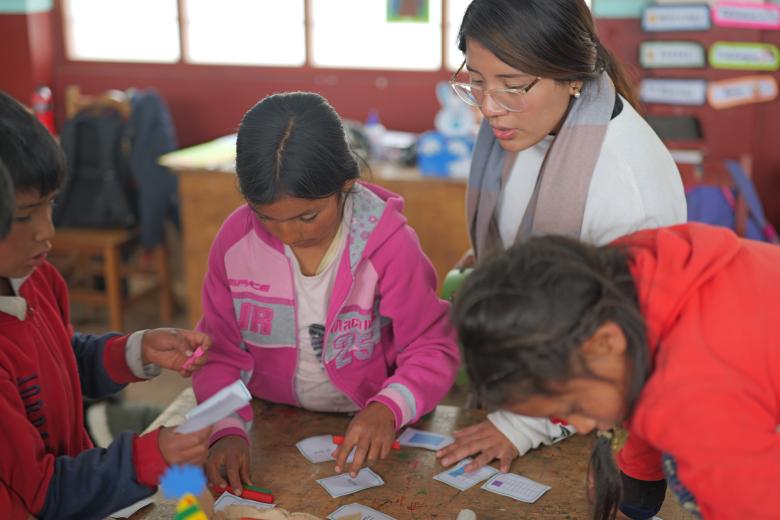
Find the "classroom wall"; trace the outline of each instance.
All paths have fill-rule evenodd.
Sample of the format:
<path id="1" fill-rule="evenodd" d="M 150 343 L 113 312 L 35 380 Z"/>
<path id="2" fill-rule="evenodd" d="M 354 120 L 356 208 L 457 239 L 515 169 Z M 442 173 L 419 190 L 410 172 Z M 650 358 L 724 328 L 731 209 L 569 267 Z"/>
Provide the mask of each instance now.
<path id="1" fill-rule="evenodd" d="M 704 137 L 703 149 L 712 158 L 738 158 L 741 154 L 748 153 L 753 157 L 752 177 L 762 200 L 768 218 L 776 227 L 780 227 L 780 146 L 776 143 L 780 132 L 780 99 L 772 102 L 748 105 L 718 111 L 708 106 L 687 107 L 660 105 L 648 105 L 644 107 L 644 113 L 658 115 L 695 115 L 700 121 Z M 699 70 L 669 69 L 641 70 L 639 66 L 639 46 L 642 41 L 657 40 L 685 40 L 701 42 L 707 50 L 715 41 L 754 42 L 764 42 L 780 46 L 780 31 L 762 31 L 717 27 L 705 32 L 643 33 L 639 19 L 599 19 L 597 23 L 600 39 L 627 67 L 633 77 L 691 78 L 717 80 L 756 74 L 748 71 L 718 70 L 709 67 Z M 780 82 L 780 73 L 773 74 Z"/>
<path id="2" fill-rule="evenodd" d="M 51 11 L 25 13 L 23 7 L 17 12 L 0 12 L 0 88 L 16 98 L 29 104 L 32 93 L 38 84 L 52 85 L 54 78 L 54 68 L 53 15 Z"/>

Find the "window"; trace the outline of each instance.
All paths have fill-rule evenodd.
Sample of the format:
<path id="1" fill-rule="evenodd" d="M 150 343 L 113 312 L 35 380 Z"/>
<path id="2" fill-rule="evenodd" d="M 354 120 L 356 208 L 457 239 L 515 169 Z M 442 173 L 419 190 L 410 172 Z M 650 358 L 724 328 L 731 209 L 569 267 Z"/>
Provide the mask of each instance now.
<path id="1" fill-rule="evenodd" d="M 457 36 L 463 16 L 467 7 L 471 2 L 471 0 L 447 0 L 447 21 L 445 31 L 446 68 L 453 71 L 457 70 L 463 60 L 463 53 L 457 48 Z"/>
<path id="2" fill-rule="evenodd" d="M 302 66 L 306 60 L 305 37 L 305 9 L 303 0 L 221 0 L 217 2 L 210 0 L 187 0 L 184 4 L 185 44 L 185 53 L 187 61 L 194 63 L 264 65 L 279 66 Z"/>
<path id="3" fill-rule="evenodd" d="M 179 61 L 180 51 L 177 0 L 134 0 L 130 2 L 123 0 L 69 0 L 64 2 L 63 14 L 65 25 L 66 48 L 70 59 L 87 60 L 132 61 L 170 63 Z"/>
<path id="4" fill-rule="evenodd" d="M 388 21 L 388 0 L 311 0 L 310 24 L 312 64 L 321 67 L 422 70 L 438 70 L 441 65 L 441 2 L 433 0 L 428 1 L 427 21 Z"/>

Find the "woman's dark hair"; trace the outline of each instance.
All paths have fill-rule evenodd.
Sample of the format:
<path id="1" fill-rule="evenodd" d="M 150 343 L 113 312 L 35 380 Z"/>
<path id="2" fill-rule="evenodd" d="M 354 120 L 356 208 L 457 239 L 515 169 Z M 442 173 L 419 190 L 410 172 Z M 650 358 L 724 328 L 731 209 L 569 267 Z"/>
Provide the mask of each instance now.
<path id="1" fill-rule="evenodd" d="M 619 62 L 599 41 L 589 7 L 584 0 L 474 0 L 468 7 L 463 17 L 458 36 L 458 47 L 465 55 L 468 37 L 477 40 L 503 62 L 530 75 L 548 78 L 563 82 L 594 80 L 605 70 L 615 85 L 617 92 L 636 108 L 637 102 L 634 90 Z"/>
<path id="2" fill-rule="evenodd" d="M 12 223 L 15 204 L 15 194 L 12 181 L 4 163 L 0 159 L 0 240 L 3 240 L 7 235 L 10 229 Z"/>
<path id="3" fill-rule="evenodd" d="M 629 270 L 627 253 L 617 248 L 590 246 L 558 235 L 532 239 L 486 261 L 471 274 L 460 291 L 453 309 L 453 320 L 465 350 L 465 362 L 472 380 L 488 402 L 497 405 L 521 401 L 533 395 L 556 395 L 556 385 L 573 377 L 599 377 L 587 369 L 580 348 L 607 320 L 616 323 L 625 334 L 630 373 L 626 408 L 630 413 L 647 378 L 649 363 L 645 324 L 638 305 L 635 285 Z M 591 458 L 591 468 L 596 480 L 596 501 L 594 519 L 614 518 L 620 499 L 620 477 L 612 457 L 609 440 L 599 438 Z"/>
<path id="4" fill-rule="evenodd" d="M 4 92 L 0 91 L 0 158 L 4 163 L 16 191 L 35 190 L 43 197 L 59 189 L 65 177 L 66 165 L 63 151 L 46 128 L 16 100 Z"/>
<path id="5" fill-rule="evenodd" d="M 320 95 L 308 92 L 292 92 L 271 95 L 258 102 L 244 115 L 238 132 L 236 168 L 241 192 L 246 200 L 254 204 L 270 204 L 285 195 L 298 198 L 311 199 L 323 198 L 340 192 L 348 181 L 359 178 L 360 170 L 355 156 L 350 149 L 340 117 L 329 103 Z"/>

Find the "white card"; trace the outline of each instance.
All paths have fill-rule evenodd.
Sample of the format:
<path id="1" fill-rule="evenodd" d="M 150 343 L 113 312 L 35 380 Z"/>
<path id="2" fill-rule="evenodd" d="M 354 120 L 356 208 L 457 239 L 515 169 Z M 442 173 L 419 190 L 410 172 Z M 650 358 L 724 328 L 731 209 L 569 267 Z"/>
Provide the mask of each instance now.
<path id="1" fill-rule="evenodd" d="M 250 402 L 252 397 L 249 391 L 241 380 L 237 381 L 219 391 L 187 413 L 185 422 L 175 430 L 180 433 L 190 433 L 207 427 L 227 417 Z"/>
<path id="2" fill-rule="evenodd" d="M 271 509 L 275 507 L 275 504 L 271 504 L 259 502 L 239 497 L 228 492 L 223 492 L 220 496 L 214 503 L 214 511 L 222 511 L 229 506 L 238 505 L 243 505 L 252 507 L 258 509 Z"/>
<path id="3" fill-rule="evenodd" d="M 149 504 L 153 503 L 152 497 L 147 497 L 133 504 L 111 514 L 110 517 L 118 519 L 129 518 L 137 511 Z"/>
<path id="4" fill-rule="evenodd" d="M 500 473 L 495 475 L 482 486 L 482 489 L 509 497 L 527 503 L 533 503 L 537 500 L 547 491 L 552 488 L 516 474 L 510 473 Z"/>
<path id="5" fill-rule="evenodd" d="M 497 473 L 499 471 L 490 466 L 485 466 L 473 472 L 468 473 L 464 471 L 465 466 L 469 464 L 472 460 L 471 458 L 466 458 L 451 468 L 435 476 L 434 479 L 454 487 L 462 491 L 466 490 Z"/>
<path id="6" fill-rule="evenodd" d="M 394 518 L 366 506 L 356 503 L 349 504 L 339 508 L 327 517 L 328 520 L 338 520 L 341 518 L 348 517 L 353 515 L 360 514 L 360 520 L 395 520 Z"/>
<path id="7" fill-rule="evenodd" d="M 336 444 L 332 442 L 332 435 L 321 435 L 304 439 L 295 445 L 306 459 L 315 464 L 330 461 L 336 460 L 332 455 L 333 451 L 337 448 Z M 356 449 L 354 447 L 347 459 L 348 464 L 353 461 Z"/>
<path id="8" fill-rule="evenodd" d="M 384 485 L 383 479 L 369 468 L 362 468 L 356 478 L 352 478 L 348 473 L 338 475 L 317 480 L 316 482 L 322 486 L 332 497 L 336 498 L 357 492 L 366 489 L 379 486 Z"/>
<path id="9" fill-rule="evenodd" d="M 455 442 L 452 436 L 418 430 L 414 428 L 407 428 L 399 438 L 399 442 L 401 446 L 416 447 L 424 448 L 435 451 Z"/>

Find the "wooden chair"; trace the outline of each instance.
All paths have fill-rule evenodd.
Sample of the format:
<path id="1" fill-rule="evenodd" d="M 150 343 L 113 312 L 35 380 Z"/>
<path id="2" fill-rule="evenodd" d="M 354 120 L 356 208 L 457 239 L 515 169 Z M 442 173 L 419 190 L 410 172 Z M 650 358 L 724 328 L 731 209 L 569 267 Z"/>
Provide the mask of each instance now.
<path id="1" fill-rule="evenodd" d="M 163 324 L 170 324 L 173 313 L 173 298 L 171 277 L 166 246 L 161 244 L 150 251 L 153 267 L 145 270 L 125 260 L 133 249 L 138 247 L 139 232 L 137 228 L 128 229 L 114 228 L 93 229 L 81 228 L 58 228 L 52 247 L 52 260 L 60 269 L 68 281 L 71 301 L 92 306 L 106 305 L 108 311 L 111 330 L 124 331 L 124 308 L 153 291 L 159 292 L 160 319 Z M 130 101 L 121 91 L 110 91 L 100 96 L 82 96 L 78 87 L 72 86 L 66 89 L 66 113 L 69 118 L 84 110 L 93 110 L 108 106 L 116 109 L 127 119 L 130 114 Z M 124 294 L 123 281 L 144 272 L 154 279 L 154 283 L 147 289 L 137 294 Z M 86 285 L 94 285 L 94 276 L 103 276 L 104 289 L 79 287 L 78 280 L 86 281 Z"/>

